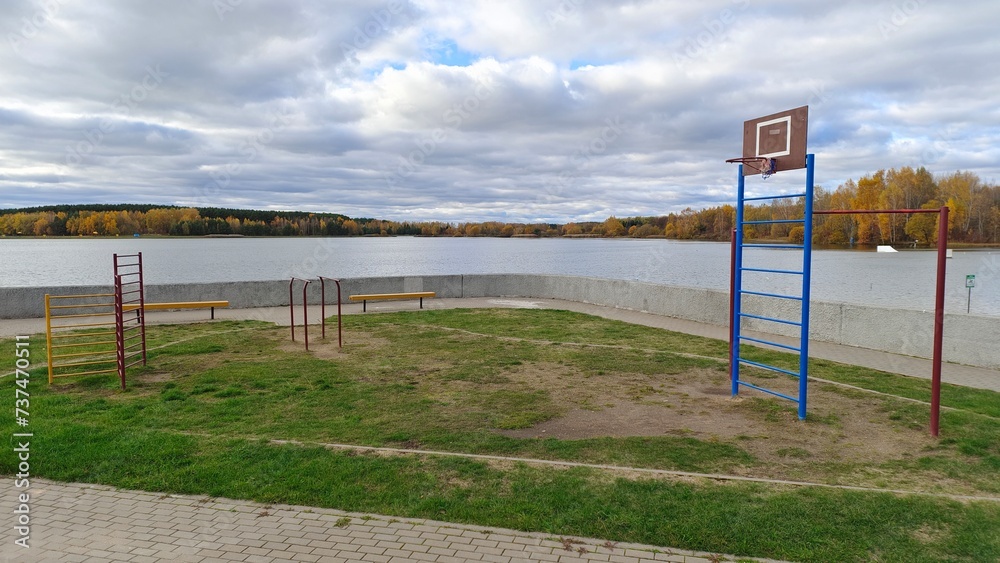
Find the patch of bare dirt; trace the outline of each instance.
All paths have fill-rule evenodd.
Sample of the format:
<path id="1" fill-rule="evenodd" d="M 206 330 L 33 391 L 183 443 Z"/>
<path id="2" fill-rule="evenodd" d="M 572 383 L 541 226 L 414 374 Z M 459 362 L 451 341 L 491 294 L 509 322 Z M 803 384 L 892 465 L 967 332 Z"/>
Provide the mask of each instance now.
<path id="1" fill-rule="evenodd" d="M 366 332 L 352 331 L 349 336 L 345 337 L 344 348 L 340 347 L 336 328 L 327 327 L 326 339 L 321 338 L 321 333 L 317 327 L 310 327 L 309 340 L 309 353 L 320 359 L 331 360 L 336 360 L 344 357 L 346 347 L 361 348 L 384 347 L 390 343 L 387 339 L 375 336 Z M 275 339 L 279 341 L 278 349 L 284 352 L 300 353 L 305 351 L 304 334 L 300 327 L 296 332 L 296 339 L 293 343 L 287 331 Z"/>
<path id="2" fill-rule="evenodd" d="M 794 404 L 750 389 L 742 389 L 738 398 L 732 398 L 727 374 L 715 370 L 697 369 L 677 375 L 648 376 L 640 374 L 584 377 L 563 366 L 524 366 L 508 376 L 519 385 L 549 390 L 565 407 L 565 414 L 525 429 L 499 431 L 504 435 L 523 438 L 581 439 L 599 437 L 656 436 L 688 436 L 702 440 L 734 443 L 767 463 L 789 466 L 827 462 L 880 462 L 917 454 L 935 442 L 923 431 L 891 423 L 883 409 L 883 398 L 865 395 L 850 397 L 838 392 L 829 385 L 811 382 L 809 393 L 809 410 L 806 422 L 798 420 Z M 758 382 L 768 388 L 791 395 L 797 394 L 795 380 L 779 378 Z"/>

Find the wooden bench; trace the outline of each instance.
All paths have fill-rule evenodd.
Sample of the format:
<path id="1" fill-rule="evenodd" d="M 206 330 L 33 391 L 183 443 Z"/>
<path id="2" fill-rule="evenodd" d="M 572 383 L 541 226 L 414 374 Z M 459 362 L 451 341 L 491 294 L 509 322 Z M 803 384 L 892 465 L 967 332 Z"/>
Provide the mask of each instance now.
<path id="1" fill-rule="evenodd" d="M 363 301 L 363 312 L 366 312 L 366 304 L 368 300 L 381 300 L 404 299 L 420 299 L 420 309 L 424 308 L 422 307 L 423 298 L 432 298 L 436 297 L 436 292 L 409 292 L 405 293 L 366 294 L 352 295 L 348 297 L 352 301 Z"/>
<path id="2" fill-rule="evenodd" d="M 163 310 L 180 309 L 207 308 L 211 308 L 211 319 L 215 318 L 214 313 L 216 307 L 228 307 L 230 303 L 226 300 L 221 300 L 217 301 L 201 301 L 183 302 L 161 303 L 145 303 L 143 307 L 147 310 Z M 129 311 L 138 309 L 138 305 L 133 304 L 123 306 L 124 311 Z"/>

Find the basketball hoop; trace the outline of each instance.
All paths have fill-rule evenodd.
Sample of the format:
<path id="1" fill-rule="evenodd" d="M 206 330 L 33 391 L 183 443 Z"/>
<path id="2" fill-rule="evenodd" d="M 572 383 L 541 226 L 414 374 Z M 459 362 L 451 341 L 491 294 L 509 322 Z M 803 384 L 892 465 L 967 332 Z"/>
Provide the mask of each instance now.
<path id="1" fill-rule="evenodd" d="M 766 179 L 774 173 L 776 168 L 776 159 L 763 157 L 739 157 L 725 160 L 728 163 L 737 163 L 742 164 L 760 173 L 763 179 Z"/>

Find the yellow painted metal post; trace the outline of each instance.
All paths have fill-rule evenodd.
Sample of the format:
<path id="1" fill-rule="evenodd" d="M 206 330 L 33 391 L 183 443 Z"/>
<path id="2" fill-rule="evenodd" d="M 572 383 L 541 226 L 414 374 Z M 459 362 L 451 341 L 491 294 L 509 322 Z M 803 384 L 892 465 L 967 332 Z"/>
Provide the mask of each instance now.
<path id="1" fill-rule="evenodd" d="M 50 295 L 45 293 L 45 309 L 46 331 L 46 348 L 48 372 L 48 380 L 49 384 L 53 384 L 53 366 L 52 349 L 51 326 L 50 299 Z"/>

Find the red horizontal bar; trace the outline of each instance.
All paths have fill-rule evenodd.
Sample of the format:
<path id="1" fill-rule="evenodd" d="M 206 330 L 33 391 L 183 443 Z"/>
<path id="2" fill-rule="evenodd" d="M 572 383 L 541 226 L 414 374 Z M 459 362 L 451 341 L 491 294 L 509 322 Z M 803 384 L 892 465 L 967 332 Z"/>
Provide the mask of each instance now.
<path id="1" fill-rule="evenodd" d="M 909 213 L 940 213 L 941 209 L 896 209 L 894 210 L 814 210 L 812 214 L 816 215 L 827 214 L 831 215 L 836 214 L 886 214 Z"/>

